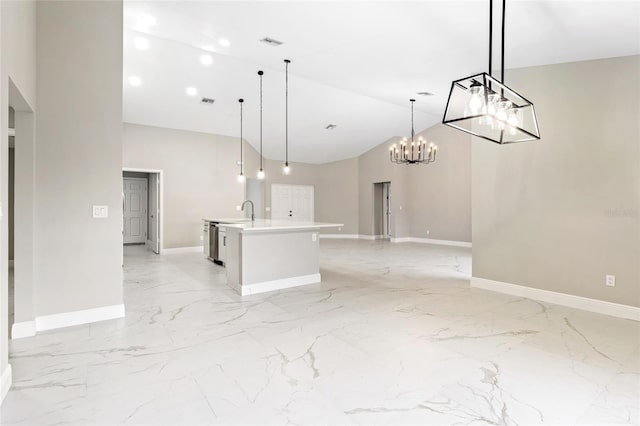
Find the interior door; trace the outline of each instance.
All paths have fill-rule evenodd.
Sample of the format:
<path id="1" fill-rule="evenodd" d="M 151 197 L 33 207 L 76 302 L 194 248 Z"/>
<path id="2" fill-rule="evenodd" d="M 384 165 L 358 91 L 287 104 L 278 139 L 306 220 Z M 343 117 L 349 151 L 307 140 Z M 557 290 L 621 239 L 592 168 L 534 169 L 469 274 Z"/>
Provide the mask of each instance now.
<path id="1" fill-rule="evenodd" d="M 291 203 L 291 185 L 272 184 L 272 195 L 271 202 L 272 206 L 271 211 L 271 218 L 275 220 L 292 220 Z"/>
<path id="2" fill-rule="evenodd" d="M 305 185 L 292 185 L 291 192 L 291 208 L 293 220 L 297 221 L 314 222 L 314 187 Z"/>
<path id="3" fill-rule="evenodd" d="M 391 237 L 391 204 L 390 196 L 391 198 L 390 189 L 390 182 L 385 182 L 383 185 L 383 193 L 384 201 L 383 199 L 384 209 L 384 224 L 383 229 L 384 233 L 383 234 L 385 238 Z"/>
<path id="4" fill-rule="evenodd" d="M 159 200 L 160 188 L 160 181 L 158 173 L 151 173 L 149 176 L 149 207 L 148 238 L 147 238 L 149 246 L 154 253 L 159 254 L 160 229 L 159 228 L 160 224 L 159 220 L 160 210 Z"/>
<path id="5" fill-rule="evenodd" d="M 272 184 L 272 219 L 284 220 L 307 221 L 314 221 L 314 187 L 307 185 L 294 185 Z"/>
<path id="6" fill-rule="evenodd" d="M 146 239 L 147 221 L 147 180 L 142 178 L 123 178 L 124 208 L 123 218 L 124 228 L 123 240 L 125 244 L 145 243 Z"/>

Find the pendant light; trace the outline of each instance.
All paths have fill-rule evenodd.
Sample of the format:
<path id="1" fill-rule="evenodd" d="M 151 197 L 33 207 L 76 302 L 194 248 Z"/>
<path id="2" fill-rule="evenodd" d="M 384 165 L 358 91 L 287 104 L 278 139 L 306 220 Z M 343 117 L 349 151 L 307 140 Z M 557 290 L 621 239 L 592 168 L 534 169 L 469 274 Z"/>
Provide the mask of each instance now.
<path id="1" fill-rule="evenodd" d="M 244 166 L 243 159 L 243 105 L 244 99 L 240 99 L 238 100 L 240 107 L 240 163 L 239 161 L 240 168 L 240 172 L 238 176 L 238 182 L 242 183 L 246 180 L 243 171 L 243 164 Z"/>
<path id="2" fill-rule="evenodd" d="M 541 139 L 534 106 L 534 104 L 504 84 L 504 70 L 505 20 L 506 0 L 502 0 L 501 57 L 501 70 L 500 81 L 492 76 L 492 60 L 493 0 L 489 0 L 489 66 L 488 73 L 482 73 L 453 81 L 450 92 L 442 123 L 470 134 L 499 144 L 503 144 Z"/>
<path id="3" fill-rule="evenodd" d="M 291 61 L 287 59 L 284 60 L 285 64 L 285 163 L 283 169 L 283 173 L 286 175 L 290 174 L 290 169 L 288 159 L 288 68 Z"/>
<path id="4" fill-rule="evenodd" d="M 260 93 L 259 98 L 260 112 L 259 116 L 260 130 L 259 140 L 260 146 L 260 165 L 259 169 L 257 173 L 257 178 L 261 180 L 265 179 L 265 173 L 263 167 L 263 75 L 263 71 L 258 71 L 259 79 L 259 83 Z"/>
<path id="5" fill-rule="evenodd" d="M 416 142 L 415 140 L 414 121 L 414 107 L 415 99 L 410 99 L 411 109 L 411 138 L 410 143 L 406 137 L 401 140 L 399 148 L 394 143 L 390 148 L 390 161 L 397 164 L 427 164 L 435 161 L 436 158 L 437 146 L 432 143 L 431 142 L 427 148 L 427 141 L 420 136 Z"/>

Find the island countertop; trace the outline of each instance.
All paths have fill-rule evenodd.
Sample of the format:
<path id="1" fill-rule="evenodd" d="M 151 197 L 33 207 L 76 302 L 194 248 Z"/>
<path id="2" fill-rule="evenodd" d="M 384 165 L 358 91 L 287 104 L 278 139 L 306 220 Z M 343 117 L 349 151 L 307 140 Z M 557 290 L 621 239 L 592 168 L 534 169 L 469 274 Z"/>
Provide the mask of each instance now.
<path id="1" fill-rule="evenodd" d="M 238 229 L 242 232 L 263 231 L 290 230 L 315 229 L 324 228 L 342 227 L 344 224 L 335 223 L 309 222 L 282 220 L 257 219 L 254 221 L 245 221 L 233 223 L 220 223 L 221 227 Z"/>
<path id="2" fill-rule="evenodd" d="M 249 218 L 220 218 L 216 219 L 204 218 L 202 220 L 206 222 L 223 223 L 241 223 L 246 222 L 252 220 Z"/>

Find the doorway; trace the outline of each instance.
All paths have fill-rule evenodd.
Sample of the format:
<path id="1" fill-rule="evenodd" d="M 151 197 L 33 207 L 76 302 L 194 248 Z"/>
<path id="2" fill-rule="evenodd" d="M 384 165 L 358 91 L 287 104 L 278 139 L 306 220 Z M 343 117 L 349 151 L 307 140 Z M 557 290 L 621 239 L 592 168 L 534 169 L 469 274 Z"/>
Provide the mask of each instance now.
<path id="1" fill-rule="evenodd" d="M 391 238 L 391 182 L 380 182 L 378 183 L 374 183 L 374 234 L 378 238 L 387 239 Z"/>
<path id="2" fill-rule="evenodd" d="M 314 187 L 310 185 L 296 185 L 272 184 L 271 193 L 271 202 L 272 206 L 271 218 L 281 220 L 290 220 L 308 222 L 314 222 Z"/>
<path id="3" fill-rule="evenodd" d="M 162 211 L 162 204 L 163 200 L 162 193 L 162 170 L 123 169 L 123 190 L 122 194 L 123 204 L 123 218 L 122 233 L 124 245 L 143 245 L 149 250 L 157 254 L 161 253 Z"/>

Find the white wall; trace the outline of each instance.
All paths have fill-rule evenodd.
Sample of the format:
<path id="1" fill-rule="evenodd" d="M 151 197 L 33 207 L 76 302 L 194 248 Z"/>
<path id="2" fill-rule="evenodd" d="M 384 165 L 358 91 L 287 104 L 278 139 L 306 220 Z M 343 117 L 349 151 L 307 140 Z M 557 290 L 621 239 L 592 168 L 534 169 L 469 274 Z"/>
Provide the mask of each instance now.
<path id="1" fill-rule="evenodd" d="M 37 4 L 37 73 L 38 111 L 36 123 L 36 178 L 35 255 L 37 260 L 35 271 L 35 315 L 40 316 L 123 304 L 122 283 L 122 66 L 123 6 L 121 1 L 44 1 Z M 110 216 L 106 219 L 92 219 L 92 205 L 108 205 Z"/>

